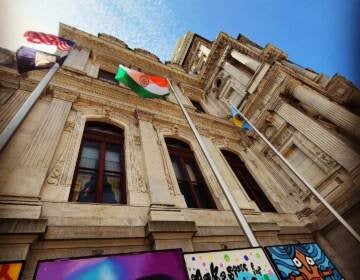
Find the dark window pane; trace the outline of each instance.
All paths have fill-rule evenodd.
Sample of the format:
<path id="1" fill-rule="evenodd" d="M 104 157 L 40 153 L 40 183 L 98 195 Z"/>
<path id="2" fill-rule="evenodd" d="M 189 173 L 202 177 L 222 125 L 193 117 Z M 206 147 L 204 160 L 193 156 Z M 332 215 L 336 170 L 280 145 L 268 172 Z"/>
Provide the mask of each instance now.
<path id="1" fill-rule="evenodd" d="M 74 197 L 76 198 L 75 201 L 82 202 L 96 202 L 96 192 L 97 176 L 95 171 L 83 170 L 79 170 L 77 176 L 75 186 Z"/>
<path id="2" fill-rule="evenodd" d="M 121 171 L 120 162 L 120 149 L 121 149 L 119 145 L 107 144 L 106 148 L 105 159 L 105 169 L 106 171 L 119 172 Z"/>
<path id="3" fill-rule="evenodd" d="M 177 179 L 180 180 L 185 180 L 186 178 L 181 170 L 181 164 L 179 156 L 173 155 L 169 156 L 171 157 L 172 165 Z"/>
<path id="4" fill-rule="evenodd" d="M 100 69 L 98 74 L 98 78 L 103 81 L 113 84 L 118 84 L 118 83 L 115 79 L 115 74 L 104 70 Z"/>
<path id="5" fill-rule="evenodd" d="M 205 113 L 205 112 L 201 104 L 200 103 L 200 102 L 192 100 L 190 100 L 193 105 L 196 109 L 196 112 L 201 113 Z"/>
<path id="6" fill-rule="evenodd" d="M 93 203 L 91 202 L 102 203 L 126 203 L 125 177 L 123 157 L 123 131 L 119 128 L 110 124 L 93 121 L 88 121 L 85 126 L 82 144 L 77 166 L 74 177 L 70 196 L 69 200 L 73 201 Z"/>
<path id="7" fill-rule="evenodd" d="M 99 153 L 100 143 L 94 141 L 88 140 L 84 140 L 83 144 L 80 161 L 79 163 L 79 167 L 95 169 L 99 168 L 98 167 Z"/>
<path id="8" fill-rule="evenodd" d="M 181 193 L 183 194 L 185 200 L 188 207 L 193 208 L 215 208 L 215 205 L 213 201 L 210 193 L 206 185 L 195 160 L 194 155 L 188 144 L 176 139 L 170 138 L 165 139 L 168 149 L 169 154 L 172 162 L 173 169 L 177 179 Z"/>
<path id="9" fill-rule="evenodd" d="M 199 183 L 194 183 L 194 188 L 196 192 L 196 193 L 201 205 L 201 208 L 205 208 L 209 209 L 214 208 L 210 201 L 208 197 L 208 193 L 206 188 L 203 184 Z"/>
<path id="10" fill-rule="evenodd" d="M 276 210 L 251 174 L 245 165 L 237 155 L 231 152 L 222 149 L 222 153 L 241 184 L 250 198 L 255 202 L 261 211 L 266 212 L 276 212 Z"/>
<path id="11" fill-rule="evenodd" d="M 121 183 L 119 175 L 115 175 L 108 172 L 106 172 L 104 176 L 103 189 L 103 193 L 102 197 L 103 199 L 102 203 L 119 203 L 120 201 L 120 183 Z"/>
<path id="12" fill-rule="evenodd" d="M 182 141 L 172 138 L 168 138 L 165 140 L 168 147 L 178 148 L 179 149 L 183 149 L 191 152 L 190 146 L 186 143 Z"/>
<path id="13" fill-rule="evenodd" d="M 107 123 L 105 123 L 94 121 L 89 121 L 91 122 L 87 122 L 85 130 L 88 132 L 98 132 L 104 134 L 117 135 L 121 136 L 118 138 L 122 138 L 123 134 L 123 132 L 121 128 L 119 128 Z"/>
<path id="14" fill-rule="evenodd" d="M 197 206 L 195 202 L 192 194 L 190 189 L 190 185 L 188 182 L 184 181 L 179 181 L 178 179 L 178 182 L 180 190 L 184 197 L 186 203 L 189 208 L 197 208 Z"/>

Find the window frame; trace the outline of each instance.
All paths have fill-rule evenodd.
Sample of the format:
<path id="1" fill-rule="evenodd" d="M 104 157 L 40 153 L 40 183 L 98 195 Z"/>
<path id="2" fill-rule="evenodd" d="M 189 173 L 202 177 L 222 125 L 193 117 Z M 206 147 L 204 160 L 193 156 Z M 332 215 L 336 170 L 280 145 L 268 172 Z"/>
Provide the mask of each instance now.
<path id="1" fill-rule="evenodd" d="M 86 202 L 74 201 L 74 194 L 76 181 L 80 170 L 88 170 L 95 171 L 97 176 L 96 187 L 96 193 L 95 202 L 88 202 L 91 203 L 95 203 L 108 204 L 103 202 L 102 203 L 104 186 L 103 180 L 105 172 L 110 172 L 105 169 L 105 162 L 106 148 L 107 144 L 114 145 L 118 145 L 120 148 L 120 171 L 112 173 L 117 174 L 120 181 L 120 201 L 115 204 L 126 204 L 127 202 L 126 182 L 125 165 L 124 133 L 123 129 L 114 125 L 103 122 L 95 121 L 87 121 L 85 126 L 78 155 L 70 192 L 68 202 L 75 202 L 84 203 Z M 91 168 L 79 167 L 83 150 L 84 144 L 86 140 L 89 140 L 100 144 L 99 151 L 98 164 L 98 168 Z M 112 135 L 102 131 L 97 131 L 91 130 L 88 126 L 94 124 L 101 126 L 108 127 L 115 129 L 121 133 Z"/>
<path id="2" fill-rule="evenodd" d="M 98 72 L 97 79 L 101 80 L 101 81 L 109 83 L 113 85 L 118 85 L 118 81 L 115 80 L 115 73 L 110 72 L 100 68 Z"/>
<path id="3" fill-rule="evenodd" d="M 167 140 L 169 139 L 177 141 L 187 145 L 188 147 L 188 144 L 180 140 L 172 138 L 166 137 L 165 140 L 166 145 L 171 162 L 172 169 L 174 169 L 172 161 L 172 155 L 177 156 L 179 159 L 180 168 L 181 172 L 185 177 L 185 180 L 183 180 L 190 189 L 189 192 L 196 207 L 189 207 L 187 208 L 200 209 L 207 209 L 211 210 L 213 209 L 217 210 L 217 207 L 209 188 L 203 176 L 194 154 L 190 147 L 186 148 L 174 147 L 168 144 Z M 203 207 L 197 194 L 195 188 L 197 184 L 201 184 L 204 189 L 207 201 L 210 207 Z M 188 171 L 186 167 L 186 163 L 192 162 L 191 166 L 197 180 L 198 181 L 192 181 Z M 179 183 L 179 179 L 175 176 L 177 182 L 181 193 L 181 187 Z M 184 197 L 186 195 L 182 194 Z"/>
<path id="4" fill-rule="evenodd" d="M 220 151 L 230 168 L 250 199 L 254 201 L 258 207 L 262 212 L 268 212 L 277 213 L 276 209 L 272 203 L 253 176 L 248 169 L 246 165 L 240 158 L 238 155 L 230 151 L 222 149 Z M 227 158 L 226 154 L 229 156 Z"/>
<path id="5" fill-rule="evenodd" d="M 206 113 L 200 101 L 195 101 L 197 100 L 190 99 L 191 104 L 195 107 L 195 112 L 202 114 L 206 114 Z"/>

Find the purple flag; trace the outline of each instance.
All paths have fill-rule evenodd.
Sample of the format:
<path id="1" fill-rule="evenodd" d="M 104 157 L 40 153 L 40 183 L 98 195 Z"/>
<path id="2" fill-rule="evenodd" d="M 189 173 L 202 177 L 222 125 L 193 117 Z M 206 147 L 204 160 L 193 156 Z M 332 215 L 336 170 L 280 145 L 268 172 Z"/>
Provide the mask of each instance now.
<path id="1" fill-rule="evenodd" d="M 65 60 L 66 56 L 61 57 L 43 52 L 30 48 L 22 47 L 17 50 L 16 54 L 17 68 L 20 74 L 30 71 L 38 69 L 44 69 L 49 68 L 56 63 L 62 64 Z"/>

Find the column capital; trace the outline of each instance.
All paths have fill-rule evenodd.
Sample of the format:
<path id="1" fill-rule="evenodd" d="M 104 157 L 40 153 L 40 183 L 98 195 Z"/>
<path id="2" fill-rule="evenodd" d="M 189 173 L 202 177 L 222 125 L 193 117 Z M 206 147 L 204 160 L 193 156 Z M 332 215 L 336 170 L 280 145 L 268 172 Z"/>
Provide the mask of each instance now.
<path id="1" fill-rule="evenodd" d="M 142 120 L 143 121 L 152 123 L 153 122 L 154 114 L 150 112 L 142 110 L 137 108 L 135 112 L 136 118 L 137 116 L 138 121 Z"/>
<path id="2" fill-rule="evenodd" d="M 286 92 L 290 94 L 291 96 L 294 92 L 296 87 L 302 86 L 301 82 L 300 82 L 297 80 L 293 79 L 289 79 L 289 80 L 286 85 L 285 88 Z"/>

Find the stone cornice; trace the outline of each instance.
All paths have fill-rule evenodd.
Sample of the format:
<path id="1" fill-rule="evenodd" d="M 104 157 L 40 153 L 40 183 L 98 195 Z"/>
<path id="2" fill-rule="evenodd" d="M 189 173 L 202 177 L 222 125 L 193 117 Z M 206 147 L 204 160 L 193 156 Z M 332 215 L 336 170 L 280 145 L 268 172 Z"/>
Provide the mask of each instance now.
<path id="1" fill-rule="evenodd" d="M 84 101 L 90 104 L 100 104 L 103 106 L 113 107 L 129 115 L 133 115 L 136 109 L 151 112 L 156 112 L 154 119 L 163 123 L 176 124 L 188 129 L 188 125 L 183 116 L 179 106 L 167 101 L 159 99 L 150 100 L 146 99 L 142 99 L 128 89 L 117 85 L 113 85 L 100 80 L 77 74 L 63 69 L 56 73 L 49 86 L 51 92 L 57 98 L 69 101 L 77 101 L 74 105 L 76 108 L 76 103 L 80 103 Z M 193 112 L 189 110 L 188 112 L 193 120 L 202 132 L 206 132 L 214 136 L 219 137 L 226 136 L 234 140 L 239 140 L 241 136 L 236 128 L 228 120 L 220 119 L 214 116 Z M 45 73 L 40 71 L 29 72 L 27 79 L 23 81 L 30 87 L 35 87 Z"/>
<path id="2" fill-rule="evenodd" d="M 298 81 L 308 86 L 321 94 L 326 95 L 325 88 L 312 80 L 303 75 L 298 73 L 294 70 L 289 67 L 282 64 L 278 62 L 275 62 L 273 68 L 275 65 L 275 67 L 288 75 Z"/>
<path id="3" fill-rule="evenodd" d="M 112 59 L 114 67 L 121 63 L 129 65 L 134 64 L 148 73 L 150 68 L 152 74 L 161 75 L 178 82 L 182 82 L 196 86 L 199 86 L 200 82 L 197 78 L 186 73 L 161 63 L 127 48 L 113 44 L 106 40 L 102 40 L 95 36 L 66 25 L 61 23 L 59 34 L 64 37 L 70 38 L 76 42 L 78 46 L 85 46 L 90 49 L 95 55 L 102 55 Z"/>

